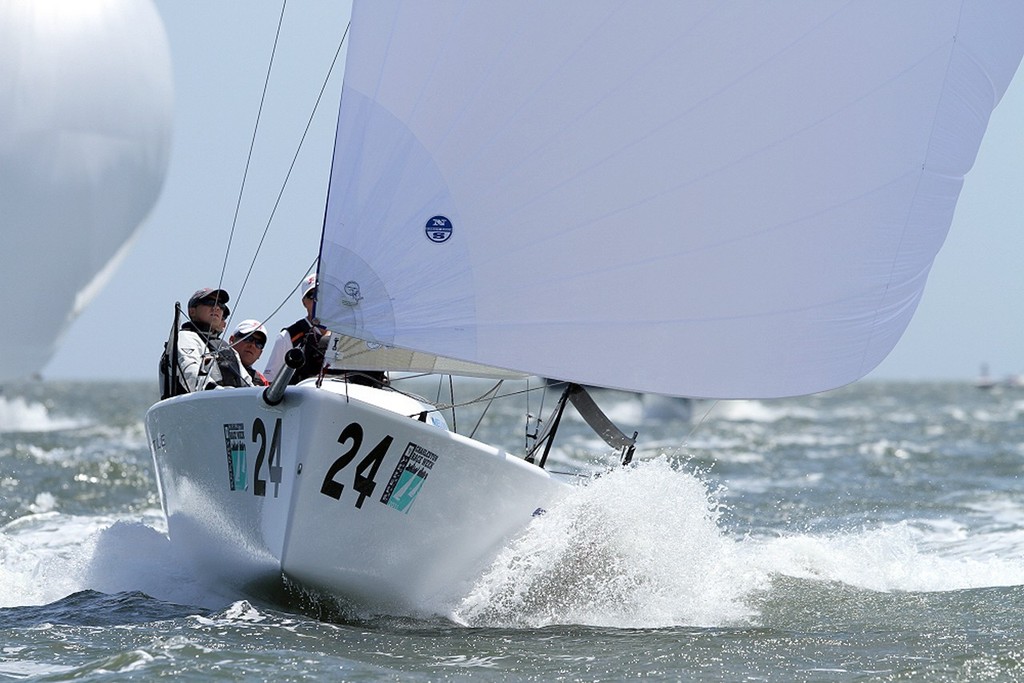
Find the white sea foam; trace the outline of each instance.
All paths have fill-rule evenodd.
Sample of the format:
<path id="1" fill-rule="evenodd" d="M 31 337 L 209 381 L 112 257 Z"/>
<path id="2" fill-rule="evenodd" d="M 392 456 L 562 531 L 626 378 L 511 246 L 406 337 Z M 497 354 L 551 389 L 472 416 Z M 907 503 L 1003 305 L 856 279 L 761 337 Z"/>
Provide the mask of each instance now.
<path id="1" fill-rule="evenodd" d="M 152 510 L 130 519 L 105 516 L 73 516 L 50 511 L 23 517 L 0 528 L 0 603 L 0 607 L 50 603 L 78 591 L 89 589 L 109 593 L 140 591 L 164 601 L 215 607 L 230 601 L 214 587 L 205 584 L 192 568 L 173 552 L 163 528 L 163 519 L 159 510 Z"/>
<path id="2" fill-rule="evenodd" d="M 110 521 L 97 517 L 73 517 L 50 511 L 20 518 L 0 528 L 0 584 L 5 587 L 0 593 L 0 607 L 48 603 L 89 587 L 82 584 L 82 577 L 88 558 L 83 541 Z"/>
<path id="3" fill-rule="evenodd" d="M 46 406 L 37 402 L 28 401 L 22 397 L 17 396 L 11 398 L 0 396 L 0 433 L 27 432 L 44 432 L 78 428 L 89 424 L 86 420 L 68 417 L 52 416 Z"/>
<path id="4" fill-rule="evenodd" d="M 56 509 L 57 503 L 56 498 L 51 492 L 39 492 L 36 496 L 35 500 L 29 507 L 33 513 L 41 513 L 50 512 Z"/>
<path id="5" fill-rule="evenodd" d="M 979 522 L 970 526 L 947 519 L 919 519 L 843 532 L 789 534 L 769 537 L 731 536 L 719 525 L 719 495 L 702 475 L 660 458 L 612 471 L 573 491 L 565 501 L 534 521 L 526 533 L 503 551 L 453 613 L 467 624 L 517 627 L 565 624 L 644 628 L 675 625 L 730 626 L 757 623 L 756 598 L 778 576 L 846 585 L 871 591 L 942 591 L 1024 584 L 1024 568 L 1017 559 L 1024 550 L 1024 505 L 988 496 L 971 508 Z M 85 588 L 110 593 L 138 590 L 165 601 L 219 608 L 240 597 L 219 592 L 171 550 L 159 509 L 132 517 L 74 516 L 52 511 L 48 495 L 41 492 L 33 506 L 39 513 L 22 517 L 0 529 L 0 607 L 48 603 Z"/>
<path id="6" fill-rule="evenodd" d="M 754 572 L 737 560 L 738 543 L 726 537 L 717 526 L 719 508 L 715 496 L 698 476 L 674 469 L 664 458 L 612 472 L 574 491 L 567 499 L 534 521 L 527 533 L 504 550 L 456 611 L 456 617 L 470 624 L 541 626 L 556 623 L 577 623 L 606 626 L 651 627 L 678 624 L 705 625 L 743 622 L 752 615 L 742 599 L 766 581 L 767 574 Z"/>
<path id="7" fill-rule="evenodd" d="M 900 522 L 843 533 L 733 538 L 720 529 L 718 498 L 698 475 L 680 470 L 661 458 L 612 472 L 577 490 L 533 524 L 523 536 L 504 550 L 455 611 L 455 618 L 472 625 L 531 626 L 566 624 L 643 628 L 674 625 L 731 626 L 757 622 L 754 597 L 779 576 L 841 584 L 872 591 L 941 591 L 1024 584 L 1024 568 L 1018 560 L 1024 541 L 1024 510 L 999 510 L 1015 520 L 989 530 L 969 530 L 941 521 Z"/>
<path id="8" fill-rule="evenodd" d="M 622 426 L 625 431 L 625 425 L 634 425 L 638 426 L 644 424 L 645 414 L 643 406 L 639 397 L 634 398 L 628 395 L 613 401 L 601 401 L 601 396 L 595 397 L 598 403 L 610 419 L 616 424 Z"/>
<path id="9" fill-rule="evenodd" d="M 14 679 L 23 679 L 36 678 L 41 679 L 46 676 L 52 676 L 59 680 L 59 675 L 68 672 L 73 671 L 74 667 L 70 666 L 32 661 L 18 661 L 12 656 L 9 661 L 7 656 L 0 660 L 0 675 Z M 5 647 L 0 653 L 4 655 L 8 654 Z"/>
<path id="10" fill-rule="evenodd" d="M 929 592 L 1024 584 L 1024 568 L 1005 543 L 999 543 L 999 552 L 978 553 L 978 536 L 951 542 L 937 542 L 928 525 L 901 522 L 862 531 L 824 536 L 805 535 L 750 541 L 748 548 L 761 569 L 788 576 L 837 582 L 874 591 L 920 591 Z M 963 553 L 965 543 L 972 546 L 972 552 Z"/>
<path id="11" fill-rule="evenodd" d="M 819 414 L 816 410 L 807 407 L 791 406 L 783 406 L 779 407 L 771 406 L 756 400 L 720 400 L 694 412 L 696 416 L 703 417 L 707 412 L 707 419 L 737 422 L 771 423 L 788 418 L 796 418 L 810 420 L 816 419 Z"/>

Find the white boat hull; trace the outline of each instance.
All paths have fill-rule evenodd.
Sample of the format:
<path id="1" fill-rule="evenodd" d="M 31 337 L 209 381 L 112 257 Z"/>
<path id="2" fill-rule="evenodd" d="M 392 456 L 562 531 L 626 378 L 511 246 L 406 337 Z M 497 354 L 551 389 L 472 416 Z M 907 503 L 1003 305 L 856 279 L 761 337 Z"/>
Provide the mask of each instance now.
<path id="1" fill-rule="evenodd" d="M 283 403 L 271 408 L 261 398 L 262 389 L 237 389 L 202 392 L 162 401 L 148 410 L 146 422 L 171 543 L 219 583 L 245 591 L 286 577 L 297 584 L 335 596 L 358 609 L 391 614 L 446 614 L 505 543 L 568 490 L 568 486 L 541 469 L 503 451 L 448 431 L 444 425 L 420 421 L 415 415 L 427 405 L 397 393 L 327 381 L 320 390 L 308 383 L 287 389 Z"/>

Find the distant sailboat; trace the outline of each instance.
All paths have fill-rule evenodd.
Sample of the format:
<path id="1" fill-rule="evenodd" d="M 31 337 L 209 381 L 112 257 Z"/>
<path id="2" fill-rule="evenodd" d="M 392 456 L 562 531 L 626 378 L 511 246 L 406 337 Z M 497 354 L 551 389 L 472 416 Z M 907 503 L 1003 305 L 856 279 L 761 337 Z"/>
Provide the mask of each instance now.
<path id="1" fill-rule="evenodd" d="M 63 332 L 107 280 L 159 196 L 168 163 L 172 117 L 172 86 L 169 47 L 160 17 L 150 0 L 0 0 L 0 222 L 3 237 L 0 265 L 0 381 L 38 374 L 53 354 Z"/>
<path id="2" fill-rule="evenodd" d="M 1005 386 L 1012 389 L 1018 389 L 1024 387 L 1024 375 L 1015 373 L 1007 376 L 1004 382 Z"/>
<path id="3" fill-rule="evenodd" d="M 996 380 L 990 375 L 988 364 L 982 363 L 979 374 L 974 383 L 976 388 L 987 390 L 995 388 L 997 384 Z"/>

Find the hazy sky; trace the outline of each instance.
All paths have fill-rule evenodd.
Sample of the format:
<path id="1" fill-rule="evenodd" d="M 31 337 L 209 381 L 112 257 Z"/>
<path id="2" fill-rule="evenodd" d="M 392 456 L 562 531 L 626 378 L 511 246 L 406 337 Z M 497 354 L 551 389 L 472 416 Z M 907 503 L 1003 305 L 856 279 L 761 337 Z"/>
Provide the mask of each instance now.
<path id="1" fill-rule="evenodd" d="M 95 301 L 70 328 L 57 354 L 43 372 L 48 378 L 155 378 L 157 361 L 170 328 L 174 301 L 186 302 L 194 289 L 218 284 L 281 9 L 268 3 L 229 3 L 200 0 L 156 0 L 169 36 L 175 73 L 175 130 L 170 166 L 164 191 L 127 258 Z M 350 3 L 333 0 L 292 1 L 284 23 L 223 282 L 232 297 L 232 324 L 247 318 L 266 319 L 283 302 L 267 326 L 276 330 L 304 315 L 299 299 L 287 293 L 305 274 L 317 253 L 343 62 L 337 65 L 279 206 L 273 207 L 347 21 Z M 984 361 L 995 377 L 1024 372 L 1024 234 L 1019 228 L 1024 212 L 1024 79 L 1019 73 L 993 116 L 974 169 L 968 174 L 948 239 L 931 272 L 922 303 L 910 327 L 891 355 L 869 378 L 886 379 L 974 378 Z M 254 253 L 272 213 L 273 221 L 249 281 L 241 288 Z"/>

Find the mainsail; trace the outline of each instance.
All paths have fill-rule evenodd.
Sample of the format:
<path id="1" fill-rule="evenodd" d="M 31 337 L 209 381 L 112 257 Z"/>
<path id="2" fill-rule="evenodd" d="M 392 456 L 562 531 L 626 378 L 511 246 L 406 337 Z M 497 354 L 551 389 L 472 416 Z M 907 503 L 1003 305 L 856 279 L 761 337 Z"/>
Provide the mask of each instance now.
<path id="1" fill-rule="evenodd" d="M 332 330 L 373 342 L 587 384 L 672 395 L 729 398 L 777 397 L 826 390 L 859 379 L 882 361 L 899 339 L 918 304 L 931 264 L 949 228 L 964 176 L 971 169 L 990 115 L 1016 70 L 1024 50 L 1024 4 L 1015 0 L 708 2 L 513 2 L 356 0 L 321 253 L 319 315 Z"/>
<path id="2" fill-rule="evenodd" d="M 0 0 L 0 221 L 3 227 L 3 246 L 0 252 L 0 381 L 34 374 L 49 360 L 64 329 L 104 283 L 159 195 L 169 158 L 172 103 L 170 54 L 161 20 L 150 0 Z"/>

